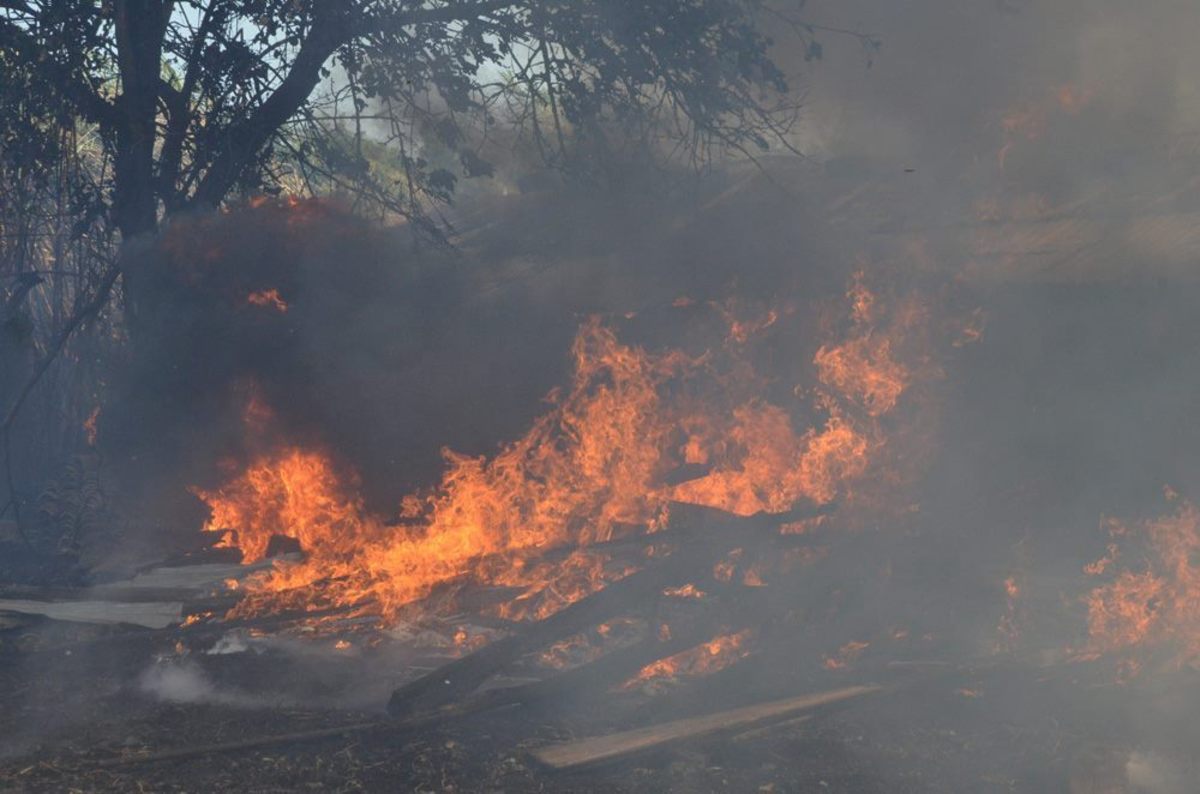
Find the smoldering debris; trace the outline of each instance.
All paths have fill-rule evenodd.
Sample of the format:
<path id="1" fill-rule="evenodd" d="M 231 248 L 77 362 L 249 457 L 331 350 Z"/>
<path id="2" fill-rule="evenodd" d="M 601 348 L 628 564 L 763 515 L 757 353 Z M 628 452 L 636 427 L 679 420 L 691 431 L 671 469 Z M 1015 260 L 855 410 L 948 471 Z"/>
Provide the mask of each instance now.
<path id="1" fill-rule="evenodd" d="M 249 706 L 254 705 L 250 698 L 229 693 L 219 693 L 200 668 L 190 664 L 161 662 L 152 666 L 143 673 L 140 680 L 140 687 L 142 691 L 169 703 L 219 703 L 225 705 L 236 705 Z"/>

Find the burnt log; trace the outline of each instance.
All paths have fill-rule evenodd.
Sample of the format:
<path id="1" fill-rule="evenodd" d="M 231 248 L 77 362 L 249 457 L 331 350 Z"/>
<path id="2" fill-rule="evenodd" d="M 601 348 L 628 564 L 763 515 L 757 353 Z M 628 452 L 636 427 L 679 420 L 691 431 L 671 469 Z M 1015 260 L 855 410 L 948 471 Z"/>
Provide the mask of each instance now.
<path id="1" fill-rule="evenodd" d="M 509 705 L 535 706 L 546 703 L 558 703 L 568 698 L 574 701 L 608 696 L 612 688 L 628 680 L 649 664 L 693 648 L 710 639 L 714 632 L 710 621 L 693 619 L 683 628 L 674 630 L 665 638 L 654 631 L 641 641 L 612 651 L 594 660 L 535 682 L 509 687 L 490 689 L 460 702 L 442 707 L 441 713 L 451 716 L 478 712 Z M 723 603 L 723 619 L 736 629 L 753 622 L 762 612 L 762 599 L 751 598 Z"/>

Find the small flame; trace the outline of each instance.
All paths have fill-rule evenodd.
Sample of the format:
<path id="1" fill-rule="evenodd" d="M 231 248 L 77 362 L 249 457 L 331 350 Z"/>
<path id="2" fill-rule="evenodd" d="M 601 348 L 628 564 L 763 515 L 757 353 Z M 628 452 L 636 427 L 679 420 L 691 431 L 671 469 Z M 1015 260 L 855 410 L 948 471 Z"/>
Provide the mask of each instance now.
<path id="1" fill-rule="evenodd" d="M 976 308 L 958 328 L 958 336 L 953 340 L 952 344 L 956 349 L 980 342 L 983 337 L 987 317 L 982 308 Z"/>
<path id="2" fill-rule="evenodd" d="M 1074 85 L 1066 84 L 1049 89 L 1040 99 L 1023 102 L 1010 109 L 1001 119 L 1000 124 L 1006 139 L 998 153 L 998 166 L 1003 170 L 1009 152 L 1019 140 L 1033 141 L 1045 134 L 1051 120 L 1056 114 L 1077 115 L 1092 101 L 1094 91 Z"/>
<path id="3" fill-rule="evenodd" d="M 186 628 L 211 619 L 215 614 L 209 610 L 204 612 L 189 614 L 180 625 L 181 628 Z"/>
<path id="4" fill-rule="evenodd" d="M 1008 576 L 1003 583 L 1005 594 L 1005 608 L 996 628 L 997 640 L 994 646 L 995 652 L 1008 652 L 1013 650 L 1020 635 L 1019 624 L 1022 617 L 1020 613 L 1022 590 L 1015 576 Z"/>
<path id="5" fill-rule="evenodd" d="M 746 657 L 750 652 L 748 645 L 752 635 L 752 630 L 744 630 L 736 633 L 719 635 L 704 643 L 669 657 L 657 660 L 646 666 L 630 679 L 619 686 L 619 690 L 626 691 L 648 685 L 653 686 L 683 678 L 692 678 L 710 675 L 721 670 Z"/>
<path id="6" fill-rule="evenodd" d="M 576 666 L 595 660 L 616 645 L 627 645 L 630 638 L 644 636 L 645 623 L 631 618 L 620 618 L 598 624 L 592 631 L 575 634 L 555 642 L 538 655 L 538 663 L 544 667 L 561 670 Z"/>
<path id="7" fill-rule="evenodd" d="M 90 447 L 94 447 L 96 443 L 98 434 L 98 422 L 101 412 L 101 405 L 95 405 L 83 423 L 83 428 L 85 432 L 86 443 Z"/>
<path id="8" fill-rule="evenodd" d="M 274 412 L 261 394 L 256 386 L 251 386 L 242 415 L 243 422 L 251 432 L 260 435 L 264 432 L 274 418 Z"/>
<path id="9" fill-rule="evenodd" d="M 664 596 L 677 598 L 700 599 L 705 597 L 705 593 L 702 589 L 697 588 L 695 584 L 690 583 L 683 586 L 666 588 L 663 592 Z"/>
<path id="10" fill-rule="evenodd" d="M 248 305 L 259 307 L 270 308 L 280 313 L 285 313 L 289 310 L 289 305 L 281 296 L 278 290 L 274 288 L 250 292 L 246 299 Z"/>
<path id="11" fill-rule="evenodd" d="M 1089 638 L 1087 651 L 1091 654 L 1114 654 L 1124 657 L 1120 660 L 1125 674 L 1132 675 L 1142 666 L 1138 654 L 1164 652 L 1175 666 L 1200 666 L 1200 510 L 1190 501 L 1182 500 L 1174 513 L 1143 522 L 1133 531 L 1119 521 L 1106 521 L 1110 534 L 1121 541 L 1109 544 L 1106 556 L 1087 567 L 1087 572 L 1097 576 L 1107 576 L 1109 581 L 1093 589 L 1087 597 Z M 1145 543 L 1140 567 L 1115 571 L 1122 549 L 1132 537 Z"/>
<path id="12" fill-rule="evenodd" d="M 869 647 L 870 643 L 862 641 L 850 641 L 840 647 L 834 656 L 825 656 L 823 663 L 824 668 L 831 671 L 848 669 L 865 650 Z"/>

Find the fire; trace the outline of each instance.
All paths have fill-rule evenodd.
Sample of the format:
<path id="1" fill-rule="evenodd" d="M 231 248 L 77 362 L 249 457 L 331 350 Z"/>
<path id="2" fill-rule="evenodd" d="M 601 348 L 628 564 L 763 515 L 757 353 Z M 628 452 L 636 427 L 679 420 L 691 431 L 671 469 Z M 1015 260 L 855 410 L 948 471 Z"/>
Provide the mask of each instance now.
<path id="1" fill-rule="evenodd" d="M 185 619 L 180 623 L 180 628 L 187 628 L 189 627 L 211 619 L 215 614 L 209 610 L 204 612 L 194 613 L 187 615 Z"/>
<path id="2" fill-rule="evenodd" d="M 329 549 L 341 545 L 340 541 L 357 543 L 366 531 L 380 531 L 365 515 L 360 499 L 345 496 L 341 479 L 333 469 L 330 460 L 323 454 L 294 447 L 287 447 L 254 463 L 233 481 L 214 491 L 195 489 L 195 493 L 209 505 L 211 516 L 204 528 L 211 531 L 229 531 L 219 545 L 239 547 L 250 561 L 263 559 L 272 535 L 285 535 L 296 538 L 305 549 Z"/>
<path id="3" fill-rule="evenodd" d="M 622 578 L 634 571 L 631 567 L 611 564 L 611 556 L 584 549 L 577 549 L 561 562 L 541 561 L 530 564 L 524 557 L 508 558 L 496 557 L 497 562 L 503 558 L 503 564 L 488 578 L 493 584 L 527 588 L 522 594 L 508 602 L 501 604 L 495 609 L 499 616 L 509 620 L 541 619 L 593 592 L 609 582 Z"/>
<path id="4" fill-rule="evenodd" d="M 869 642 L 859 641 L 850 641 L 840 647 L 835 655 L 825 657 L 823 663 L 824 668 L 831 671 L 848 669 L 869 646 Z"/>
<path id="5" fill-rule="evenodd" d="M 519 595 L 495 609 L 502 618 L 521 620 L 542 618 L 635 570 L 590 546 L 633 532 L 652 532 L 663 526 L 671 500 L 713 506 L 741 515 L 785 511 L 800 503 L 826 504 L 844 496 L 868 471 L 884 440 L 877 418 L 894 408 L 913 379 L 896 354 L 896 328 L 879 329 L 881 306 L 858 277 L 847 296 L 852 306 L 845 340 L 821 346 L 812 362 L 818 384 L 809 407 L 810 427 L 797 425 L 799 411 L 744 393 L 751 369 L 742 343 L 719 352 L 734 361 L 722 366 L 713 353 L 694 357 L 677 350 L 654 352 L 620 342 L 615 332 L 595 318 L 584 323 L 573 345 L 574 375 L 566 387 L 550 395 L 550 408 L 525 434 L 488 458 L 445 451 L 446 470 L 438 487 L 404 497 L 397 521 L 370 513 L 357 493 L 356 476 L 322 450 L 283 444 L 252 460 L 220 487 L 193 489 L 212 511 L 204 529 L 228 531 L 223 543 L 240 548 L 248 562 L 263 559 L 276 534 L 297 539 L 306 556 L 302 563 L 281 564 L 245 582 L 250 596 L 238 607 L 243 614 L 292 605 L 364 605 L 388 618 L 443 585 L 472 581 L 520 589 Z M 274 415 L 253 389 L 245 415 L 247 432 L 263 436 Z M 707 466 L 704 476 L 670 485 L 667 475 L 685 463 Z M 776 326 L 780 313 L 769 312 L 753 326 L 758 334 Z"/>
<path id="6" fill-rule="evenodd" d="M 862 406 L 870 416 L 877 417 L 892 410 L 911 381 L 910 371 L 895 360 L 892 348 L 893 341 L 889 333 L 877 331 L 879 308 L 875 295 L 866 288 L 864 272 L 860 271 L 855 275 L 846 296 L 851 306 L 852 333 L 842 343 L 822 345 L 813 358 L 819 380 L 827 387 Z"/>
<path id="7" fill-rule="evenodd" d="M 246 299 L 248 305 L 259 307 L 271 308 L 280 313 L 286 313 L 289 308 L 288 303 L 283 299 L 278 290 L 274 288 L 250 292 Z"/>
<path id="8" fill-rule="evenodd" d="M 747 587 L 763 587 L 767 584 L 764 578 L 763 572 L 758 566 L 747 569 L 743 576 L 742 584 Z"/>
<path id="9" fill-rule="evenodd" d="M 893 360 L 890 340 L 884 337 L 874 337 L 867 335 L 834 347 L 822 347 L 816 354 L 815 362 L 822 382 L 836 387 L 843 393 L 863 404 L 870 415 L 877 416 L 892 409 L 907 386 L 908 371 Z"/>
<path id="10" fill-rule="evenodd" d="M 810 429 L 802 434 L 797 434 L 786 412 L 772 404 L 750 403 L 734 409 L 733 420 L 726 433 L 729 443 L 738 451 L 726 462 L 704 477 L 679 485 L 672 496 L 679 501 L 715 507 L 740 515 L 751 515 L 758 512 L 782 512 L 804 498 L 822 505 L 833 500 L 841 483 L 861 475 L 867 467 L 868 440 L 848 423 L 838 410 L 833 408 L 822 430 Z"/>
<path id="11" fill-rule="evenodd" d="M 643 622 L 633 618 L 618 618 L 597 625 L 593 630 L 569 636 L 557 641 L 538 654 L 537 661 L 541 666 L 559 670 L 574 667 L 594 661 L 608 652 L 620 647 L 628 647 L 630 643 L 644 637 L 647 628 Z"/>
<path id="12" fill-rule="evenodd" d="M 717 306 L 718 310 L 723 314 L 729 325 L 728 341 L 740 344 L 745 344 L 762 332 L 776 324 L 780 318 L 779 311 L 773 308 L 767 309 L 759 315 L 747 318 L 740 318 L 735 315 L 732 308 Z"/>
<path id="13" fill-rule="evenodd" d="M 983 337 L 986 319 L 982 308 L 976 308 L 970 315 L 964 323 L 960 326 L 957 338 L 953 340 L 952 344 L 956 349 L 980 342 Z"/>
<path id="14" fill-rule="evenodd" d="M 704 643 L 669 657 L 657 660 L 644 667 L 634 676 L 619 686 L 619 690 L 626 691 L 647 685 L 654 686 L 667 681 L 711 675 L 746 657 L 750 652 L 748 645 L 752 635 L 750 629 L 735 633 L 719 635 Z"/>
<path id="15" fill-rule="evenodd" d="M 723 461 L 706 476 L 680 485 L 672 495 L 674 499 L 719 508 L 739 515 L 784 511 L 803 499 L 819 504 L 830 503 L 847 484 L 862 476 L 871 462 L 871 453 L 881 442 L 872 423 L 852 421 L 850 411 L 863 411 L 871 421 L 893 410 L 913 379 L 909 369 L 900 364 L 893 353 L 894 340 L 913 319 L 899 312 L 895 327 L 879 330 L 877 297 L 866 288 L 863 273 L 857 273 L 846 296 L 851 308 L 849 337 L 839 343 L 820 346 L 812 360 L 822 388 L 816 400 L 827 416 L 822 427 L 797 431 L 788 412 L 773 404 L 751 399 L 732 410 L 732 421 L 715 427 L 710 417 L 689 417 L 690 434 L 686 452 L 688 462 L 707 462 L 719 458 Z M 778 315 L 773 312 L 764 328 L 774 323 Z"/>
<path id="16" fill-rule="evenodd" d="M 707 594 L 702 590 L 698 588 L 692 583 L 677 587 L 666 588 L 663 593 L 666 597 L 696 599 L 703 599 Z"/>
<path id="17" fill-rule="evenodd" d="M 83 428 L 85 432 L 86 443 L 90 447 L 94 447 L 96 443 L 98 434 L 98 422 L 101 412 L 101 405 L 96 405 L 89 414 L 83 423 Z"/>
<path id="18" fill-rule="evenodd" d="M 353 488 L 337 476 L 326 455 L 291 447 L 254 461 L 241 475 L 218 490 L 195 490 L 213 512 L 205 528 L 238 530 L 229 542 L 241 548 L 249 561 L 263 558 L 272 534 L 286 534 L 298 539 L 309 557 L 304 565 L 275 569 L 259 588 L 269 592 L 335 579 L 333 600 L 342 604 L 372 598 L 386 614 L 429 594 L 434 586 L 493 568 L 498 555 L 509 559 L 485 578 L 498 584 L 546 586 L 546 568 L 528 563 L 528 556 L 558 547 L 609 540 L 618 524 L 653 524 L 665 502 L 665 492 L 655 484 L 665 465 L 663 454 L 671 430 L 656 387 L 688 362 L 674 352 L 656 357 L 618 343 L 612 331 L 593 321 L 586 324 L 575 343 L 576 372 L 573 386 L 527 434 L 490 460 L 446 452 L 448 469 L 438 490 L 422 499 L 424 525 L 416 529 L 386 526 L 383 520 L 366 512 L 360 498 L 344 495 Z M 557 570 L 590 570 L 589 585 L 569 594 L 558 593 L 552 603 L 562 606 L 605 583 L 594 560 L 578 556 Z"/>
<path id="19" fill-rule="evenodd" d="M 994 648 L 997 652 L 1012 651 L 1020 635 L 1019 625 L 1021 621 L 1021 603 L 1022 589 L 1015 576 L 1008 576 L 1003 583 L 1005 593 L 1005 609 L 996 627 L 997 639 Z"/>
<path id="20" fill-rule="evenodd" d="M 1120 522 L 1108 521 L 1110 533 L 1116 538 L 1134 537 L 1145 542 L 1145 549 L 1135 557 L 1139 562 L 1124 570 L 1116 571 L 1118 559 L 1130 552 L 1129 543 L 1113 542 L 1105 557 L 1089 566 L 1086 572 L 1109 578 L 1107 582 L 1093 589 L 1087 597 L 1089 638 L 1088 651 L 1093 654 L 1114 654 L 1126 656 L 1124 668 L 1132 670 L 1139 666 L 1134 654 L 1157 653 L 1166 656 L 1173 665 L 1200 666 L 1200 510 L 1191 501 L 1181 500 L 1176 512 L 1139 523 L 1135 532 Z"/>
<path id="21" fill-rule="evenodd" d="M 1008 111 L 1001 119 L 1000 125 L 1005 135 L 1005 141 L 998 153 L 998 165 L 1003 169 L 1008 154 L 1016 142 L 1023 139 L 1029 141 L 1037 140 L 1045 133 L 1053 117 L 1060 114 L 1076 117 L 1090 103 L 1094 95 L 1092 90 L 1068 84 L 1048 89 L 1041 98 L 1019 104 Z"/>

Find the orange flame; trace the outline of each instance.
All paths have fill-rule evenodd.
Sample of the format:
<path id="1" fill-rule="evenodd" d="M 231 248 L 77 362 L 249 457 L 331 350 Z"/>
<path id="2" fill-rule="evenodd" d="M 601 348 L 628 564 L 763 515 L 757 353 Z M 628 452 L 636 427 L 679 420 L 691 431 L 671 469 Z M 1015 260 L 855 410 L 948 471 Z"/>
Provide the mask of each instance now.
<path id="1" fill-rule="evenodd" d="M 572 348 L 575 371 L 568 387 L 551 395 L 551 408 L 522 436 L 489 459 L 444 451 L 447 469 L 437 489 L 404 498 L 400 526 L 368 512 L 356 491 L 355 476 L 339 470 L 324 452 L 287 445 L 252 460 L 236 477 L 214 489 L 193 489 L 212 511 L 204 529 L 229 531 L 224 542 L 241 548 L 248 563 L 263 558 L 275 534 L 296 538 L 306 554 L 303 563 L 280 565 L 245 582 L 250 595 L 238 608 L 243 614 L 276 608 L 284 600 L 298 597 L 305 606 L 370 604 L 387 618 L 450 582 L 473 580 L 523 591 L 497 611 L 512 620 L 542 618 L 633 570 L 588 547 L 639 527 L 651 532 L 662 526 L 671 499 L 716 507 L 741 515 L 784 511 L 801 502 L 825 504 L 843 496 L 866 473 L 883 440 L 876 418 L 894 407 L 912 377 L 896 360 L 891 337 L 873 327 L 879 305 L 858 277 L 848 296 L 852 304 L 850 337 L 844 343 L 822 346 L 813 364 L 820 382 L 813 408 L 825 417 L 815 426 L 797 429 L 790 411 L 757 397 L 731 399 L 729 387 L 706 357 L 694 358 L 672 349 L 657 354 L 619 342 L 614 332 L 593 318 L 583 325 Z M 261 433 L 273 414 L 253 390 L 246 412 L 247 431 Z M 677 485 L 666 485 L 666 475 L 685 462 L 709 465 L 706 475 Z M 681 384 L 716 381 L 716 388 L 676 388 Z M 572 554 L 551 559 L 547 551 L 574 547 Z M 740 357 L 745 346 L 738 344 L 727 354 Z"/>
<path id="2" fill-rule="evenodd" d="M 726 668 L 750 654 L 748 643 L 752 636 L 752 630 L 744 630 L 736 633 L 719 635 L 704 643 L 669 657 L 657 660 L 644 667 L 634 676 L 619 686 L 619 690 L 626 691 L 648 685 L 653 686 L 677 679 L 707 676 Z"/>
<path id="3" fill-rule="evenodd" d="M 677 587 L 671 587 L 664 589 L 663 594 L 668 597 L 678 598 L 701 599 L 705 597 L 705 592 L 697 587 L 693 582 L 685 585 Z"/>
<path id="4" fill-rule="evenodd" d="M 824 668 L 831 671 L 848 669 L 869 646 L 869 642 L 859 641 L 850 641 L 840 647 L 835 655 L 825 657 L 823 661 Z"/>
<path id="5" fill-rule="evenodd" d="M 286 313 L 289 308 L 288 303 L 283 299 L 278 290 L 273 288 L 248 293 L 246 301 L 250 305 L 258 307 L 271 308 L 280 313 Z"/>
<path id="6" fill-rule="evenodd" d="M 1007 112 L 1001 119 L 1000 125 L 1005 135 L 1005 141 L 998 153 L 998 165 L 1003 170 L 1009 152 L 1019 139 L 1032 141 L 1042 137 L 1049 125 L 1050 121 L 1056 114 L 1077 115 L 1090 103 L 1094 95 L 1092 90 L 1067 84 L 1050 89 L 1039 99 L 1018 104 Z"/>
<path id="7" fill-rule="evenodd" d="M 83 428 L 85 432 L 86 443 L 90 447 L 94 447 L 96 443 L 98 434 L 98 422 L 101 411 L 101 405 L 96 405 L 89 414 L 83 423 Z"/>
<path id="8" fill-rule="evenodd" d="M 1021 603 L 1022 589 L 1015 576 L 1008 576 L 1003 583 L 1005 594 L 1005 609 L 999 620 L 996 630 L 997 639 L 993 647 L 996 652 L 1009 652 L 1014 650 L 1020 635 L 1020 624 L 1023 618 Z"/>
<path id="9" fill-rule="evenodd" d="M 1190 501 L 1182 501 L 1174 513 L 1143 522 L 1137 528 L 1147 545 L 1141 567 L 1110 573 L 1122 548 L 1116 543 L 1110 544 L 1107 555 L 1086 569 L 1094 575 L 1110 575 L 1109 581 L 1093 589 L 1087 597 L 1089 637 L 1088 650 L 1091 654 L 1110 653 L 1126 656 L 1124 667 L 1129 672 L 1140 666 L 1134 654 L 1164 652 L 1174 665 L 1200 665 L 1200 510 Z M 1130 534 L 1126 526 L 1118 522 L 1109 522 L 1109 530 L 1116 538 Z"/>
<path id="10" fill-rule="evenodd" d="M 907 386 L 908 372 L 892 358 L 890 339 L 867 335 L 847 342 L 839 346 L 819 348 L 815 360 L 821 380 L 860 402 L 873 417 L 894 409 L 897 400 Z"/>
<path id="11" fill-rule="evenodd" d="M 361 503 L 357 498 L 344 496 L 342 484 L 327 457 L 320 453 L 290 447 L 255 462 L 237 479 L 214 491 L 194 489 L 195 493 L 209 505 L 211 516 L 204 529 L 214 531 L 230 531 L 219 545 L 239 547 L 250 561 L 263 559 L 272 535 L 285 535 L 296 538 L 304 549 L 326 549 L 337 547 L 340 538 L 353 543 L 361 539 L 366 521 Z"/>

